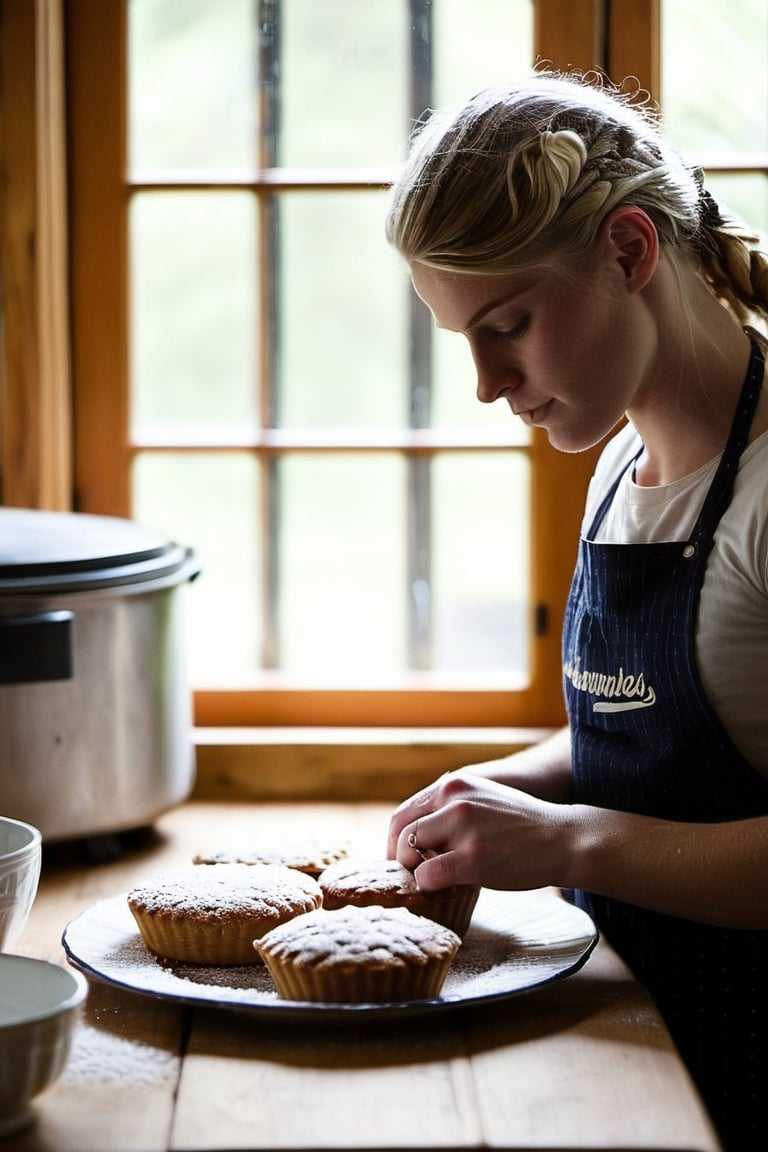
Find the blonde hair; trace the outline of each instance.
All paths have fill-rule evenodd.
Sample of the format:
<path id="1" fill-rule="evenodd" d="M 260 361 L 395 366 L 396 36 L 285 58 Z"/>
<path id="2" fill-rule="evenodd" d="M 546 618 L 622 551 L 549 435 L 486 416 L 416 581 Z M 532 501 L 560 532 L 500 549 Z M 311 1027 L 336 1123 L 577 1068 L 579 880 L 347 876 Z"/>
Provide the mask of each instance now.
<path id="1" fill-rule="evenodd" d="M 663 137 L 658 117 L 650 107 L 598 76 L 536 71 L 521 85 L 483 90 L 454 112 L 435 112 L 416 127 L 404 168 L 393 186 L 386 224 L 386 236 L 410 265 L 416 262 L 450 270 L 503 274 L 562 255 L 588 259 L 594 250 L 602 221 L 615 208 L 629 203 L 643 209 L 654 223 L 663 249 L 675 260 L 695 260 L 714 293 L 742 324 L 755 314 L 768 315 L 768 256 L 758 248 L 758 239 L 736 220 L 725 220 L 712 197 L 704 189 L 701 171 L 689 167 Z"/>

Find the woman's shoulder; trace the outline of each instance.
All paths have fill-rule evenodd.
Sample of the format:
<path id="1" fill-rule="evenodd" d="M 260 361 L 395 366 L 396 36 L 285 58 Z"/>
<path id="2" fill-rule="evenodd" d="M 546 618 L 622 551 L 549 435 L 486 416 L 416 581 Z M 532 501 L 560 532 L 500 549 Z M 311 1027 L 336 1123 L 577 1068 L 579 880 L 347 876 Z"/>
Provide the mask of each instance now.
<path id="1" fill-rule="evenodd" d="M 734 485 L 733 499 L 742 514 L 745 506 L 751 507 L 757 516 L 758 522 L 764 525 L 768 519 L 768 431 L 761 434 L 746 447 L 741 457 Z"/>
<path id="2" fill-rule="evenodd" d="M 748 445 L 741 456 L 730 503 L 724 513 L 718 529 L 720 541 L 732 563 L 764 597 L 768 597 L 768 432 L 765 432 Z"/>

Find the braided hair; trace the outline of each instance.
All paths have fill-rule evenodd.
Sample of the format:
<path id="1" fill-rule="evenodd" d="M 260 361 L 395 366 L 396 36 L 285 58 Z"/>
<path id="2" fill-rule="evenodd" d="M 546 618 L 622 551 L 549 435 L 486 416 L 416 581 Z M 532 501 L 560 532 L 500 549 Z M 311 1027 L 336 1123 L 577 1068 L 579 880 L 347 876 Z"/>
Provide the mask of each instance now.
<path id="1" fill-rule="evenodd" d="M 504 275 L 547 260 L 556 252 L 587 260 L 593 251 L 602 221 L 613 209 L 630 203 L 644 210 L 655 225 L 662 249 L 674 260 L 693 260 L 716 296 L 742 324 L 754 316 L 768 316 L 768 255 L 758 247 L 758 238 L 736 220 L 726 219 L 703 183 L 702 171 L 689 167 L 663 137 L 658 114 L 634 92 L 623 91 L 596 74 L 566 74 L 543 70 L 533 72 L 524 84 L 483 90 L 454 112 L 432 112 L 416 126 L 403 170 L 393 186 L 386 224 L 387 238 L 407 261 L 450 270 Z"/>

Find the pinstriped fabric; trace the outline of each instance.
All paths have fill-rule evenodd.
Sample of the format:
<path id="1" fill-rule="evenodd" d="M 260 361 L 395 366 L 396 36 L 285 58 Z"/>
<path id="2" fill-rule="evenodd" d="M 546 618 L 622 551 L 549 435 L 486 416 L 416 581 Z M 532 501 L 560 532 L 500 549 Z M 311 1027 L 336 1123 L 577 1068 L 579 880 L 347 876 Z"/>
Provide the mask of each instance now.
<path id="1" fill-rule="evenodd" d="M 618 477 L 598 510 L 586 540 L 582 540 L 568 604 L 563 639 L 564 684 L 572 734 L 575 796 L 581 802 L 678 821 L 718 822 L 768 814 L 768 782 L 752 768 L 733 743 L 705 696 L 694 657 L 694 634 L 701 586 L 717 523 L 727 505 L 762 385 L 764 361 L 755 343 L 729 440 L 693 531 L 688 541 L 638 545 L 596 544 L 592 540 L 614 496 Z M 768 1117 L 763 1104 L 763 1085 L 768 1065 L 768 1017 L 762 985 L 768 972 L 768 933 L 724 930 L 662 915 L 588 893 L 576 897 L 655 996 L 729 1151 L 768 1148 Z"/>

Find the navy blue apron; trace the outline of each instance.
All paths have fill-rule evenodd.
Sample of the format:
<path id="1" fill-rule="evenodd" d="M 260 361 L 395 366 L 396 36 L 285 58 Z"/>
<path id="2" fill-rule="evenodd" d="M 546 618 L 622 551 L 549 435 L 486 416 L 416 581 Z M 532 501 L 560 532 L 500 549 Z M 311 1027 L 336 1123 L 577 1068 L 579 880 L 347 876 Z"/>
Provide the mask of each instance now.
<path id="1" fill-rule="evenodd" d="M 619 485 L 618 477 L 597 512 L 586 539 L 582 539 L 568 604 L 563 639 L 564 683 L 572 736 L 575 801 L 677 821 L 720 822 L 768 814 L 768 783 L 738 751 L 704 693 L 695 659 L 694 634 L 700 593 L 716 527 L 731 498 L 733 482 L 761 391 L 764 368 L 762 351 L 753 343 L 747 374 L 726 447 L 691 536 L 687 541 L 646 544 L 593 543 L 594 538 Z M 768 1026 L 765 985 L 768 980 L 768 932 L 723 929 L 675 918 L 586 892 L 574 895 L 654 997 L 728 1149 L 768 1150 Z"/>

